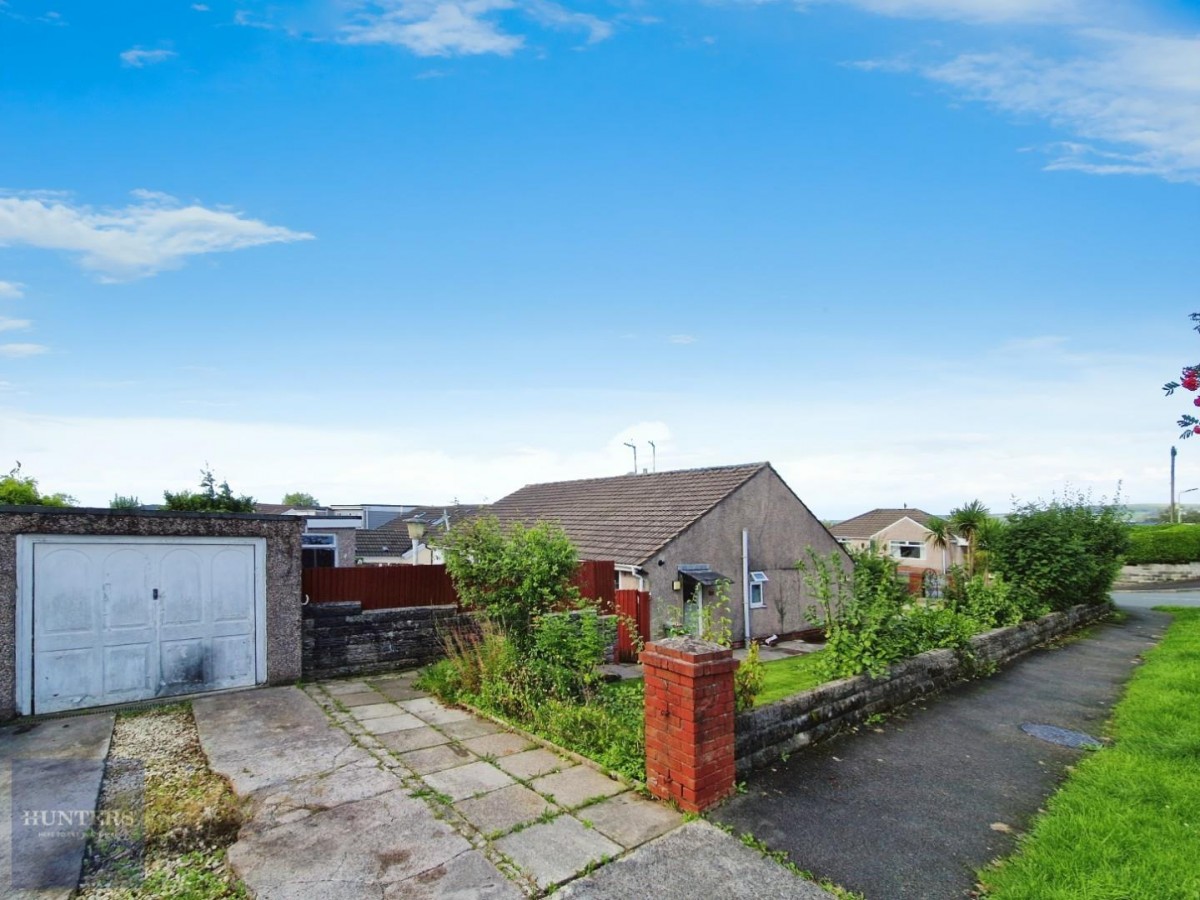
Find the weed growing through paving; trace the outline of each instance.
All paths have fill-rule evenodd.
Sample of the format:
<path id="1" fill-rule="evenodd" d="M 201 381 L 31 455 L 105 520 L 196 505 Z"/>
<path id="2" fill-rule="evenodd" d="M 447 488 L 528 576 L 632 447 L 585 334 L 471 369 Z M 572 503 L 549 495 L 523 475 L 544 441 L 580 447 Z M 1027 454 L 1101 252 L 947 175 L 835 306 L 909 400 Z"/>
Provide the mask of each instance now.
<path id="1" fill-rule="evenodd" d="M 987 897 L 1002 900 L 1031 897 L 1054 900 L 1120 897 L 1129 900 L 1179 900 L 1200 896 L 1200 829 L 1200 756 L 1200 705 L 1200 609 L 1170 609 L 1175 618 L 1159 646 L 1147 654 L 1115 709 L 1109 732 L 1114 744 L 1079 761 L 1064 786 L 1047 804 L 1014 856 L 979 873 Z"/>

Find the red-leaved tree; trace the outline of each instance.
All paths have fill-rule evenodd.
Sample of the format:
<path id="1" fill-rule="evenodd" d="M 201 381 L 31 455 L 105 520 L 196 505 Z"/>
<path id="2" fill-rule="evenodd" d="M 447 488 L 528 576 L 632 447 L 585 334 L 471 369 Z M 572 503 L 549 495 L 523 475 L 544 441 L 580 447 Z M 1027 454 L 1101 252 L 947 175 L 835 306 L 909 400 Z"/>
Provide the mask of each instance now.
<path id="1" fill-rule="evenodd" d="M 1191 392 L 1197 392 L 1200 388 L 1200 364 L 1196 365 L 1186 366 L 1182 369 L 1179 381 L 1171 381 L 1164 384 L 1163 389 L 1167 396 L 1172 396 L 1177 389 L 1182 388 Z M 1184 413 L 1179 419 L 1177 425 L 1183 429 L 1180 438 L 1186 439 L 1200 433 L 1200 419 L 1193 415 Z M 1193 323 L 1193 329 L 1200 333 L 1200 313 L 1192 313 L 1189 317 Z M 1200 395 L 1193 400 L 1193 406 L 1200 407 Z"/>

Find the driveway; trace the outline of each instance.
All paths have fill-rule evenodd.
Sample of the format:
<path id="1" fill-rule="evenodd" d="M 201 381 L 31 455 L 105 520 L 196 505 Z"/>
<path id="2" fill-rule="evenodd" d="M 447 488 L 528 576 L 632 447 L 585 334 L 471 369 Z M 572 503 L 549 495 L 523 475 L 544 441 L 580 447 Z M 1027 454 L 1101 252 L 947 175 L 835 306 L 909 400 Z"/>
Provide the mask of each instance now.
<path id="1" fill-rule="evenodd" d="M 1200 607 L 1200 589 L 1191 588 L 1185 589 L 1118 591 L 1112 592 L 1111 596 L 1116 605 L 1126 608 L 1150 609 L 1156 606 Z"/>
<path id="2" fill-rule="evenodd" d="M 1132 608 L 1125 624 L 1098 626 L 1093 635 L 1057 649 L 1034 650 L 991 678 L 960 684 L 880 725 L 795 754 L 787 761 L 750 777 L 747 792 L 719 808 L 713 817 L 788 853 L 799 866 L 876 900 L 963 898 L 973 889 L 976 869 L 1012 851 L 1016 838 L 1083 752 L 1039 740 L 1020 730 L 1023 723 L 1056 725 L 1100 736 L 1124 685 L 1142 655 L 1160 639 L 1169 619 L 1168 615 Z"/>

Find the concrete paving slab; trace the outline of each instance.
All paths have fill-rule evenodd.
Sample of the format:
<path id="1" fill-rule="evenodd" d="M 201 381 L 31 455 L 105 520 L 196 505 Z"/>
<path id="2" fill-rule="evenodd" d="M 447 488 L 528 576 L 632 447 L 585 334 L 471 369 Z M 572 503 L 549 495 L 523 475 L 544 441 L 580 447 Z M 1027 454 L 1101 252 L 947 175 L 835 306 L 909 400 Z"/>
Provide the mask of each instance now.
<path id="1" fill-rule="evenodd" d="M 53 817 L 66 813 L 76 821 L 95 812 L 114 721 L 112 712 L 20 723 L 0 729 L 0 780 L 4 781 L 0 796 L 0 894 L 7 898 L 61 900 L 70 896 L 79 879 L 87 837 L 87 827 L 69 828 L 55 827 L 53 836 L 44 836 L 44 827 L 23 824 L 23 816 L 14 821 L 13 810 L 29 811 Z"/>
<path id="2" fill-rule="evenodd" d="M 235 791 L 242 797 L 293 779 L 315 775 L 372 758 L 366 751 L 354 745 L 346 732 L 333 726 L 320 707 L 298 688 L 289 686 L 246 692 L 216 694 L 194 700 L 192 706 L 202 746 L 213 770 L 229 778 Z"/>
<path id="3" fill-rule="evenodd" d="M 377 689 L 385 696 L 394 701 L 404 701 L 425 698 L 428 694 L 413 687 L 408 682 L 391 685 L 379 685 Z"/>
<path id="4" fill-rule="evenodd" d="M 378 702 L 357 706 L 350 709 L 351 715 L 361 722 L 369 719 L 389 717 L 399 715 L 404 712 L 391 702 Z M 378 701 L 380 695 L 376 695 Z"/>
<path id="5" fill-rule="evenodd" d="M 353 710 L 354 708 L 378 704 L 385 702 L 385 698 L 378 692 L 371 690 L 367 690 L 361 692 L 335 695 L 335 699 L 342 705 Z"/>
<path id="6" fill-rule="evenodd" d="M 703 896 L 725 900 L 761 900 L 765 898 L 789 898 L 793 900 L 832 900 L 832 895 L 811 882 L 798 876 L 706 822 L 694 821 L 636 849 L 627 856 L 565 886 L 551 896 L 556 900 L 624 900 L 647 895 L 647 886 L 651 886 L 655 900 L 694 900 Z"/>
<path id="7" fill-rule="evenodd" d="M 450 738 L 434 728 L 425 726 L 418 728 L 386 733 L 379 735 L 379 741 L 388 749 L 396 753 L 401 753 L 447 743 Z"/>
<path id="8" fill-rule="evenodd" d="M 445 864 L 437 866 L 401 883 L 390 886 L 383 893 L 384 900 L 523 900 L 525 895 L 514 885 L 506 880 L 492 864 L 479 853 L 472 852 L 462 854 Z"/>
<path id="9" fill-rule="evenodd" d="M 441 709 L 445 709 L 444 705 L 439 701 L 432 697 L 427 696 L 411 700 L 401 701 L 398 705 L 407 711 L 420 717 Z"/>
<path id="10" fill-rule="evenodd" d="M 278 900 L 320 897 L 324 900 L 371 897 L 451 861 L 471 848 L 467 841 L 443 823 L 438 822 L 422 802 L 394 791 L 366 800 L 343 804 L 314 814 L 300 821 L 264 829 L 244 829 L 228 853 L 231 864 L 257 897 Z"/>
<path id="11" fill-rule="evenodd" d="M 340 696 L 358 693 L 365 693 L 370 691 L 370 688 L 364 681 L 340 681 L 324 682 L 320 684 L 329 694 L 336 696 Z"/>
<path id="12" fill-rule="evenodd" d="M 316 813 L 347 803 L 360 801 L 400 788 L 397 778 L 383 768 L 373 759 L 367 759 L 332 771 L 297 779 L 263 789 L 255 796 L 256 812 L 243 828 L 250 830 L 260 830 L 300 820 Z"/>
<path id="13" fill-rule="evenodd" d="M 662 835 L 684 823 L 682 815 L 664 804 L 648 800 L 630 791 L 616 796 L 580 811 L 577 816 L 590 823 L 598 831 L 626 848 L 636 847 Z"/>
<path id="14" fill-rule="evenodd" d="M 427 723 L 438 726 L 464 722 L 479 721 L 469 712 L 465 710 L 446 707 L 439 708 L 414 714 Z"/>
<path id="15" fill-rule="evenodd" d="M 452 801 L 457 801 L 482 793 L 493 791 L 515 783 L 510 776 L 488 763 L 480 761 L 430 774 L 423 777 L 424 781 L 435 790 L 450 797 Z"/>
<path id="16" fill-rule="evenodd" d="M 573 761 L 568 760 L 544 748 L 538 748 L 498 759 L 495 764 L 518 779 L 527 780 L 562 769 L 576 765 Z"/>
<path id="17" fill-rule="evenodd" d="M 427 727 L 419 718 L 407 713 L 400 713 L 395 715 L 366 719 L 362 721 L 362 725 L 365 730 L 378 736 L 398 731 L 417 729 Z"/>
<path id="18" fill-rule="evenodd" d="M 441 730 L 455 739 L 460 741 L 498 732 L 503 730 L 501 726 L 489 720 L 468 715 L 467 719 L 445 723 L 439 723 L 438 726 Z"/>
<path id="19" fill-rule="evenodd" d="M 440 745 L 401 754 L 398 759 L 418 775 L 427 775 L 444 770 L 463 766 L 477 760 L 477 758 L 461 747 L 453 744 Z"/>
<path id="20" fill-rule="evenodd" d="M 590 865 L 623 852 L 623 848 L 568 815 L 563 815 L 548 823 L 538 824 L 498 839 L 494 845 L 524 871 L 532 876 L 540 888 L 547 889 L 572 877 Z M 658 897 L 658 885 L 651 881 L 641 883 L 638 890 L 626 894 L 624 898 L 646 896 L 648 888 Z M 686 856 L 673 860 L 676 867 Z"/>
<path id="21" fill-rule="evenodd" d="M 479 797 L 466 799 L 455 804 L 456 809 L 473 825 L 485 835 L 508 832 L 517 826 L 534 821 L 547 812 L 557 809 L 538 794 L 522 785 L 514 784 Z"/>
<path id="22" fill-rule="evenodd" d="M 552 797 L 555 803 L 568 809 L 572 809 L 598 797 L 606 797 L 628 790 L 624 785 L 604 775 L 588 766 L 577 765 L 566 770 L 539 778 L 531 782 L 530 786 L 539 793 Z"/>
<path id="23" fill-rule="evenodd" d="M 512 755 L 529 749 L 536 746 L 527 739 L 517 734 L 506 732 L 498 732 L 462 741 L 462 745 L 477 755 L 497 758 Z"/>

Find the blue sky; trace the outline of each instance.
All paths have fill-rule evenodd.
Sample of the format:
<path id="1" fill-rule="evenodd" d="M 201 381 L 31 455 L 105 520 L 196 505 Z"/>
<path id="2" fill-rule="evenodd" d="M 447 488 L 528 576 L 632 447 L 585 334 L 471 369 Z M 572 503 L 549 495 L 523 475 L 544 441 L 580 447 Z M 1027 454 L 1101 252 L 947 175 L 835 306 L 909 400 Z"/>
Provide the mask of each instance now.
<path id="1" fill-rule="evenodd" d="M 977 495 L 997 509 L 1072 484 L 1110 494 L 1120 480 L 1130 501 L 1165 501 L 1167 454 L 1187 399 L 1162 400 L 1157 387 L 1199 353 L 1185 316 L 1200 306 L 1200 11 L 1190 4 L 1003 0 L 833 0 L 805 3 L 483 0 L 75 3 L 8 0 L 0 10 L 0 451 L 52 489 L 101 506 L 117 491 L 147 500 L 192 483 L 203 463 L 264 501 L 301 488 L 328 502 L 436 502 L 493 500 L 529 481 L 614 474 L 631 466 L 623 441 L 657 441 L 660 469 L 769 459 L 822 517 L 904 503 L 941 511 Z M 1200 486 L 1200 444 L 1181 446 L 1180 487 Z"/>

